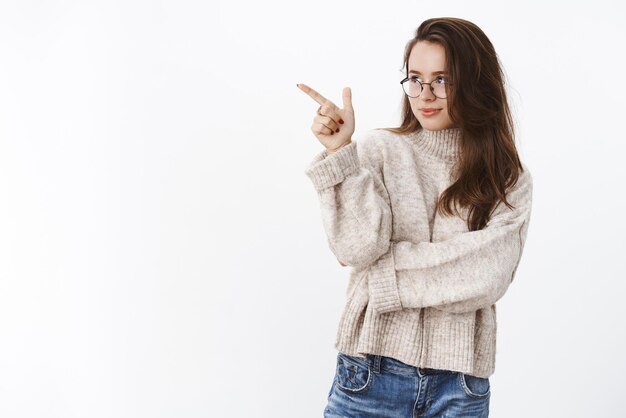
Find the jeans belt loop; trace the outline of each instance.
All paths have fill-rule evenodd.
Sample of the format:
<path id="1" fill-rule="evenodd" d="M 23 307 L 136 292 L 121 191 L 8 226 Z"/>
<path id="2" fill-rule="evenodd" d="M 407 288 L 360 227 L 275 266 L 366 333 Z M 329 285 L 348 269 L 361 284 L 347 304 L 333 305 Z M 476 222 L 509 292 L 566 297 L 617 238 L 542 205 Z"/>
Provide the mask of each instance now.
<path id="1" fill-rule="evenodd" d="M 382 356 L 380 355 L 374 355 L 373 362 L 373 372 L 377 374 L 379 374 L 381 369 L 381 364 Z"/>

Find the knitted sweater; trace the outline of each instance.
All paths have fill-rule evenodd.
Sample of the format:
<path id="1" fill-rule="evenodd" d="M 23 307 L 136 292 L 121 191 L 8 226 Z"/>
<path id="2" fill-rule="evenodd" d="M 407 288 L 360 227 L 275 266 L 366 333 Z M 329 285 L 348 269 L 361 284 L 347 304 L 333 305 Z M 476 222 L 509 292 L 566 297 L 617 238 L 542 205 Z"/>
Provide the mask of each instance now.
<path id="1" fill-rule="evenodd" d="M 370 130 L 330 155 L 325 149 L 315 157 L 304 173 L 311 179 L 319 197 L 323 224 L 330 248 L 340 262 L 351 267 L 344 310 L 340 320 L 335 343 L 337 349 L 347 354 L 360 357 L 370 354 L 384 355 L 414 366 L 455 371 L 487 378 L 495 371 L 496 337 L 496 302 L 503 296 L 513 279 L 522 255 L 530 219 L 532 196 L 532 176 L 524 163 L 516 184 L 507 191 L 507 198 L 514 209 L 500 201 L 484 229 L 470 232 L 466 222 L 468 210 L 458 207 L 464 218 L 434 213 L 438 197 L 452 182 L 454 164 L 460 153 L 461 130 L 457 127 L 438 131 L 421 130 L 406 136 L 383 130 Z"/>

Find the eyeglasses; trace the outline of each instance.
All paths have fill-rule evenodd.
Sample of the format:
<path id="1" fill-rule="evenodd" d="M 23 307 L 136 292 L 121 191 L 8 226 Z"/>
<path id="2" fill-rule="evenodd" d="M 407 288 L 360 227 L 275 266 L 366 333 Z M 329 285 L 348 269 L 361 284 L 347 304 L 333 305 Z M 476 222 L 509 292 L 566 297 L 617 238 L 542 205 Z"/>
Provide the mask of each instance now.
<path id="1" fill-rule="evenodd" d="M 429 85 L 431 91 L 437 98 L 444 99 L 447 97 L 446 90 L 446 85 L 449 85 L 444 77 L 439 76 L 433 81 L 429 83 L 424 83 L 420 81 L 418 77 L 412 76 L 414 77 L 407 77 L 400 82 L 404 91 L 406 95 L 412 98 L 417 98 L 422 93 L 424 84 Z"/>

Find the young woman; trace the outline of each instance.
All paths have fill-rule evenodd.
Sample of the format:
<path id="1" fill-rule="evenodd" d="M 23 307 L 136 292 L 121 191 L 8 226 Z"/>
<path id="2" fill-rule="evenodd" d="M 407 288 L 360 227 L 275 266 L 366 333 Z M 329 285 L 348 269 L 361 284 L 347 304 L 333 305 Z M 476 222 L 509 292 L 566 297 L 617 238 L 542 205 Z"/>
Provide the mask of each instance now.
<path id="1" fill-rule="evenodd" d="M 324 417 L 488 417 L 491 391 L 489 378 L 495 370 L 496 338 L 496 302 L 503 296 L 512 281 L 521 258 L 531 214 L 532 176 L 519 158 L 514 141 L 513 124 L 505 92 L 503 73 L 492 44 L 479 26 L 459 18 L 437 18 L 424 21 L 406 47 L 404 59 L 405 78 L 401 83 L 404 91 L 402 121 L 400 127 L 371 130 L 352 142 L 355 120 L 350 88 L 344 88 L 342 109 L 303 83 L 297 86 L 320 104 L 311 129 L 326 149 L 316 156 L 306 171 L 318 193 L 328 244 L 342 265 L 352 266 L 345 305 L 335 344 L 338 351 L 336 371 Z"/>

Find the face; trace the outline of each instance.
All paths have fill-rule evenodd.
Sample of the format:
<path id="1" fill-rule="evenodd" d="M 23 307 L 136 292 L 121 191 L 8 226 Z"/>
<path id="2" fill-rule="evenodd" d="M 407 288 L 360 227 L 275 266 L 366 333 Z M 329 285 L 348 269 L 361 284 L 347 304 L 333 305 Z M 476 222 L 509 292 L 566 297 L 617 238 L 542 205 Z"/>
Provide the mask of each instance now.
<path id="1" fill-rule="evenodd" d="M 446 58 L 444 49 L 441 45 L 425 41 L 419 41 L 413 47 L 410 54 L 408 62 L 409 77 L 418 77 L 420 81 L 428 83 L 436 80 L 438 76 L 446 75 L 437 73 L 445 71 Z M 408 97 L 411 107 L 413 113 L 424 128 L 430 130 L 440 130 L 455 127 L 447 112 L 448 100 L 436 97 L 428 85 L 424 85 L 422 93 L 416 98 Z M 427 108 L 438 109 L 436 112 L 424 112 Z"/>

